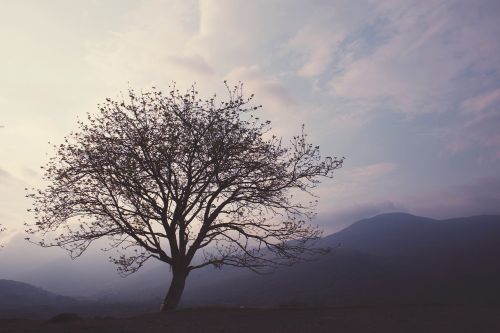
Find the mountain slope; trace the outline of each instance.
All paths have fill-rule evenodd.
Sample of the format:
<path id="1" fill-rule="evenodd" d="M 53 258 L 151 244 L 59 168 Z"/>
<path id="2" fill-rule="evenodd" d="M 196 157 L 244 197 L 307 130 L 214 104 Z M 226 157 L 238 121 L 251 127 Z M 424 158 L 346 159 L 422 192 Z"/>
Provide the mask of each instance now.
<path id="1" fill-rule="evenodd" d="M 0 318 L 45 318 L 61 312 L 66 312 L 78 305 L 77 301 L 71 298 L 65 296 L 61 296 L 31 285 L 26 283 L 10 280 L 0 279 Z"/>
<path id="2" fill-rule="evenodd" d="M 149 304 L 143 304 L 137 303 L 131 304 L 76 300 L 72 298 L 58 295 L 26 283 L 10 280 L 0 279 L 0 319 L 47 319 L 61 313 L 77 313 L 82 316 L 129 316 L 133 314 L 155 311 L 159 307 Z M 0 331 L 3 332 L 2 327 L 0 327 Z"/>
<path id="3" fill-rule="evenodd" d="M 450 304 L 500 304 L 500 265 L 498 261 L 500 254 L 500 216 L 481 216 L 441 221 L 398 213 L 380 215 L 373 218 L 360 221 L 345 229 L 322 240 L 320 245 L 335 247 L 340 246 L 336 251 L 313 262 L 306 262 L 282 269 L 270 276 L 257 276 L 249 274 L 221 283 L 215 282 L 186 291 L 186 302 L 196 304 L 217 304 L 236 305 L 240 304 L 261 305 L 297 304 L 325 305 L 385 304 L 390 303 L 406 304 L 410 303 L 425 304 L 433 303 Z"/>
<path id="4" fill-rule="evenodd" d="M 298 304 L 321 305 L 396 304 L 500 304 L 500 265 L 498 261 L 500 254 L 500 216 L 478 216 L 440 221 L 401 213 L 393 213 L 362 220 L 335 234 L 326 237 L 319 242 L 319 246 L 333 248 L 332 253 L 310 261 L 279 269 L 274 274 L 261 276 L 243 269 L 225 268 L 221 271 L 209 268 L 193 271 L 189 277 L 181 305 L 187 306 L 224 305 L 236 306 L 243 305 L 269 306 Z M 167 267 L 155 267 L 121 281 L 118 285 L 110 286 L 101 293 L 109 301 L 144 301 L 159 304 L 163 298 L 169 284 L 169 273 Z"/>
<path id="5" fill-rule="evenodd" d="M 44 305 L 48 306 L 74 304 L 76 301 L 71 298 L 55 294 L 34 286 L 25 283 L 9 280 L 0 279 L 0 307 L 24 306 L 25 305 L 35 306 Z"/>

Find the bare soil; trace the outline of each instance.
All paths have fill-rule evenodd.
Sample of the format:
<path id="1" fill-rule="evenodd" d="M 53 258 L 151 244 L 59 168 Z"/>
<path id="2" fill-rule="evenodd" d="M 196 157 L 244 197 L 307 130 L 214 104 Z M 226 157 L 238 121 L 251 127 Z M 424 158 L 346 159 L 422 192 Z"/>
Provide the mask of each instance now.
<path id="1" fill-rule="evenodd" d="M 416 332 L 439 333 L 449 332 L 460 333 L 500 332 L 500 307 L 422 306 L 372 306 L 373 307 L 305 308 L 254 309 L 216 308 L 188 309 L 167 313 L 155 313 L 125 318 L 79 318 L 73 315 L 63 315 L 48 321 L 36 320 L 0 320 L 0 332 L 31 332 L 35 333 L 51 332 L 62 333 L 95 332 L 118 333 L 139 332 L 143 333 L 152 332 L 200 333 L 223 332 L 231 333 L 280 332 L 288 333 L 327 332 L 335 332 L 348 333 L 352 332 L 375 333 L 399 332 L 408 333 Z"/>

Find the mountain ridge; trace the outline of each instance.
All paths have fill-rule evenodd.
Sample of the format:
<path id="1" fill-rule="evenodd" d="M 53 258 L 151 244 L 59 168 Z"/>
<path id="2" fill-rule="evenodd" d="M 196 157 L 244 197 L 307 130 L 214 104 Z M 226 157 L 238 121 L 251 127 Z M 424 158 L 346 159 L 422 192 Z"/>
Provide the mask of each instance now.
<path id="1" fill-rule="evenodd" d="M 500 266 L 495 259 L 500 256 L 500 215 L 482 215 L 442 220 L 431 219 L 404 213 L 391 213 L 379 215 L 356 222 L 344 229 L 321 239 L 318 246 L 335 248 L 330 254 L 289 267 L 280 268 L 272 275 L 261 276 L 241 269 L 225 268 L 221 271 L 211 267 L 191 272 L 181 306 L 288 306 L 297 305 L 320 306 L 338 306 L 390 304 L 433 304 L 500 305 L 500 288 L 497 282 L 500 278 Z M 154 309 L 161 302 L 168 287 L 169 279 L 168 266 L 153 266 L 126 279 L 107 284 L 86 300 L 110 304 L 119 302 L 154 304 Z M 0 282 L 0 308 L 2 303 Z"/>
<path id="2" fill-rule="evenodd" d="M 0 279 L 0 306 L 4 307 L 9 306 L 18 306 L 27 304 L 34 305 L 72 304 L 77 302 L 75 300 L 66 296 L 59 295 L 27 283 L 12 280 Z"/>
<path id="3" fill-rule="evenodd" d="M 321 240 L 318 245 L 335 247 L 334 252 L 311 263 L 306 262 L 279 270 L 273 277 L 262 278 L 249 276 L 243 281 L 225 282 L 225 286 L 199 288 L 187 293 L 192 301 L 207 302 L 214 299 L 227 305 L 242 303 L 258 304 L 264 302 L 274 305 L 296 302 L 311 305 L 325 304 L 329 305 L 403 303 L 500 304 L 500 290 L 496 282 L 500 277 L 500 267 L 494 258 L 500 257 L 500 215 L 487 215 L 441 220 L 431 219 L 403 213 L 392 213 L 361 220 L 348 227 Z M 242 291 L 245 283 L 251 285 L 252 297 L 246 297 Z M 298 285 L 297 296 L 286 296 L 285 290 Z M 308 279 L 315 282 L 313 286 L 303 281 Z M 265 288 L 270 284 L 274 288 Z"/>

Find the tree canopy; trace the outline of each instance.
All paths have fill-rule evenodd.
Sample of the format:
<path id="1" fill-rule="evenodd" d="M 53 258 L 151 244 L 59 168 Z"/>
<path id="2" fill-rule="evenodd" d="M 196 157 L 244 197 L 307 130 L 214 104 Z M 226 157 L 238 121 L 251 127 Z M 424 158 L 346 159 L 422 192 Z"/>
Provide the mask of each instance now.
<path id="1" fill-rule="evenodd" d="M 27 224 L 27 233 L 40 236 L 40 246 L 58 246 L 67 249 L 73 258 L 81 255 L 93 241 L 104 237 L 110 239 L 109 247 L 120 250 L 121 255 L 112 259 L 122 274 L 134 273 L 151 257 L 171 265 L 173 276 L 165 308 L 175 308 L 179 301 L 186 277 L 191 270 L 209 265 L 246 267 L 256 271 L 284 264 L 290 264 L 320 250 L 310 245 L 321 236 L 321 230 L 309 223 L 315 212 L 316 200 L 305 200 L 302 194 L 313 195 L 311 190 L 319 184 L 320 177 L 332 177 L 335 170 L 341 167 L 344 158 L 321 157 L 318 146 L 308 143 L 304 129 L 287 142 L 271 133 L 271 123 L 255 116 L 260 107 L 253 104 L 253 96 L 244 97 L 242 84 L 228 89 L 228 98 L 220 102 L 215 94 L 212 98 L 200 99 L 195 86 L 183 93 L 174 86 L 166 95 L 155 88 L 139 93 L 130 89 L 127 97 L 116 100 L 108 99 L 98 107 L 99 112 L 78 123 L 78 130 L 68 135 L 44 168 L 45 188 L 31 190 L 28 195 L 33 201 L 35 224 Z"/>

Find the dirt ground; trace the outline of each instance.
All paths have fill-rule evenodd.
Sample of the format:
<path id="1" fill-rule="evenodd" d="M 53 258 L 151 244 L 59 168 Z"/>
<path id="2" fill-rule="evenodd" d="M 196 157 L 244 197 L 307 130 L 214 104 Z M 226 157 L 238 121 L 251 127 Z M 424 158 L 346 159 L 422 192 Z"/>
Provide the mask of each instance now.
<path id="1" fill-rule="evenodd" d="M 337 308 L 301 309 L 188 309 L 167 313 L 157 313 L 125 318 L 88 318 L 82 319 L 69 317 L 58 321 L 16 320 L 0 320 L 0 333 L 15 332 L 31 332 L 35 333 L 52 332 L 60 333 L 95 332 L 117 333 L 142 332 L 210 333 L 215 332 L 253 333 L 282 332 L 286 333 L 329 332 L 349 333 L 353 332 L 374 333 L 401 332 L 405 333 L 420 332 L 487 333 L 500 332 L 500 307 L 418 306 L 384 306 L 382 307 L 359 307 Z"/>

